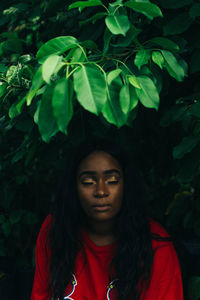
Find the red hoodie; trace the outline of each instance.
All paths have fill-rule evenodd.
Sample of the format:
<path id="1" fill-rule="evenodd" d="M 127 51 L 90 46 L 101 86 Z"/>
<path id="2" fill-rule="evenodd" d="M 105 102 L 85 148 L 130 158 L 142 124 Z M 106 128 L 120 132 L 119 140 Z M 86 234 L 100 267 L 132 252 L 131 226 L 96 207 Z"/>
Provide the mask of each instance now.
<path id="1" fill-rule="evenodd" d="M 116 280 L 109 282 L 108 272 L 108 268 L 114 254 L 117 244 L 117 243 L 104 246 L 97 246 L 89 237 L 86 231 L 83 231 L 83 237 L 84 253 L 80 250 L 77 256 L 75 268 L 71 283 L 67 286 L 64 299 L 67 300 L 116 300 L 116 293 L 115 284 Z M 176 253 L 173 246 L 172 242 L 160 242 L 153 239 L 152 244 L 153 250 L 155 251 L 151 278 L 149 287 L 143 298 L 143 294 L 140 300 L 183 300 L 182 280 L 180 268 Z M 47 239 L 51 221 L 51 216 L 48 216 L 45 220 L 39 234 L 36 245 L 36 268 L 31 300 L 51 300 L 51 295 L 48 287 L 49 277 L 49 271 L 50 251 Z M 163 237 L 168 236 L 167 232 L 156 222 L 151 219 L 150 224 L 152 233 L 156 233 Z"/>

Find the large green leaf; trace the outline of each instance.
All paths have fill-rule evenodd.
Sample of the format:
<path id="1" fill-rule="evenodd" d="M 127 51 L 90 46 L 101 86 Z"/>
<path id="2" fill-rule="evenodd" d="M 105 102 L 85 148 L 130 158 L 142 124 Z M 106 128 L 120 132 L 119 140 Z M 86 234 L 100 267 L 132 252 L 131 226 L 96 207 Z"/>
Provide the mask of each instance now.
<path id="1" fill-rule="evenodd" d="M 180 14 L 179 14 L 175 17 L 166 23 L 163 27 L 164 36 L 165 35 L 173 35 L 182 33 L 188 29 L 192 24 L 193 23 L 193 19 L 191 18 L 187 12 L 184 13 Z"/>
<path id="2" fill-rule="evenodd" d="M 124 3 L 124 6 L 128 7 L 132 9 L 137 12 L 141 13 L 145 15 L 150 19 L 152 20 L 153 18 L 161 16 L 159 17 L 162 17 L 163 16 L 161 11 L 159 7 L 156 5 L 149 2 L 145 2 L 141 0 L 137 0 L 133 1 L 129 1 Z"/>
<path id="3" fill-rule="evenodd" d="M 5 94 L 8 84 L 4 82 L 0 82 L 0 98 Z"/>
<path id="4" fill-rule="evenodd" d="M 136 107 L 138 103 L 138 99 L 136 94 L 135 89 L 132 85 L 128 84 L 130 85 L 125 85 L 121 88 L 120 93 L 120 105 L 122 110 L 124 114 L 128 114 L 130 111 Z"/>
<path id="5" fill-rule="evenodd" d="M 38 124 L 39 130 L 43 140 L 46 142 L 49 142 L 52 136 L 56 134 L 58 130 L 55 118 L 53 113 L 52 102 L 53 88 L 52 86 L 48 86 L 45 91 L 42 97 L 41 102 L 38 103 L 38 106 L 34 116 L 34 121 Z"/>
<path id="6" fill-rule="evenodd" d="M 196 145 L 200 142 L 200 138 L 195 136 L 191 136 L 187 137 L 184 137 L 181 142 L 178 146 L 174 147 L 173 152 L 173 156 L 175 159 L 179 159 L 183 157 L 186 154 L 192 151 Z"/>
<path id="7" fill-rule="evenodd" d="M 122 70 L 118 68 L 118 69 L 113 70 L 108 73 L 107 76 L 107 81 L 109 85 L 110 85 L 113 80 L 117 77 L 119 76 L 119 75 L 122 71 Z"/>
<path id="8" fill-rule="evenodd" d="M 157 110 L 158 110 L 159 104 L 159 95 L 156 87 L 154 83 L 148 76 L 142 75 L 137 77 L 140 83 L 140 89 L 136 89 L 136 93 L 140 101 L 145 107 L 150 108 L 154 108 Z"/>
<path id="9" fill-rule="evenodd" d="M 148 63 L 149 60 L 151 56 L 150 53 L 150 51 L 145 49 L 142 49 L 138 51 L 135 57 L 134 64 L 135 62 L 135 65 L 139 68 L 137 69 L 141 69 L 142 66 Z"/>
<path id="10" fill-rule="evenodd" d="M 190 9 L 189 14 L 192 18 L 196 18 L 196 17 L 200 16 L 200 3 L 195 3 Z"/>
<path id="11" fill-rule="evenodd" d="M 57 82 L 55 87 L 54 89 L 52 101 L 53 111 L 58 127 L 59 130 L 64 133 L 67 134 L 67 127 L 72 117 L 73 113 L 73 106 L 72 102 L 73 90 L 72 82 L 70 79 L 62 78 Z"/>
<path id="12" fill-rule="evenodd" d="M 127 31 L 128 31 L 130 27 L 130 23 L 128 17 L 125 15 L 110 15 L 105 18 L 105 22 L 107 27 L 111 32 L 112 33 L 116 35 L 121 34 L 124 36 L 125 36 Z"/>
<path id="13" fill-rule="evenodd" d="M 42 76 L 45 82 L 49 84 L 50 84 L 51 80 L 51 76 L 59 71 L 59 70 L 64 64 L 62 62 L 62 56 L 54 55 L 50 55 L 45 61 L 42 66 Z"/>
<path id="14" fill-rule="evenodd" d="M 87 7 L 90 7 L 102 5 L 102 2 L 99 0 L 89 0 L 87 1 L 79 1 L 75 2 L 70 5 L 69 6 L 68 8 L 69 10 L 75 8 L 79 8 L 80 11 Z"/>
<path id="15" fill-rule="evenodd" d="M 106 82 L 103 74 L 100 69 L 96 66 L 92 65 L 80 65 L 74 73 L 74 88 L 76 92 L 77 98 L 80 104 L 87 110 L 97 115 L 99 114 L 106 101 Z"/>
<path id="16" fill-rule="evenodd" d="M 11 119 L 19 115 L 22 111 L 24 105 L 26 101 L 26 97 L 22 97 L 24 98 L 19 99 L 12 104 L 9 110 L 9 116 Z"/>
<path id="17" fill-rule="evenodd" d="M 139 79 L 136 79 L 138 78 L 134 75 L 131 75 L 128 77 L 129 81 L 133 87 L 140 89 L 141 88 Z"/>
<path id="18" fill-rule="evenodd" d="M 43 45 L 41 46 L 36 55 L 36 57 L 40 63 L 43 63 L 46 59 L 49 56 L 55 54 L 53 55 L 58 55 L 63 53 L 72 48 L 77 47 L 78 42 L 77 39 L 71 36 L 61 36 L 50 40 Z"/>
<path id="19" fill-rule="evenodd" d="M 161 50 L 161 52 L 163 56 L 165 61 L 164 66 L 167 69 L 168 73 L 178 81 L 182 81 L 185 75 L 185 73 L 184 69 L 179 63 L 174 55 L 170 52 L 166 50 Z"/>
<path id="20" fill-rule="evenodd" d="M 107 27 L 104 32 L 104 42 L 103 55 L 105 55 L 108 51 L 112 37 L 113 37 L 112 32 L 111 34 L 110 29 L 109 31 Z"/>
<path id="21" fill-rule="evenodd" d="M 107 100 L 102 110 L 102 113 L 104 117 L 108 122 L 117 126 L 117 127 L 121 127 L 122 126 L 126 123 L 127 117 L 122 111 L 121 109 L 119 97 L 120 89 L 122 88 L 122 84 L 120 79 L 119 77 L 115 79 L 114 79 L 111 84 L 107 86 Z"/>
<path id="22" fill-rule="evenodd" d="M 31 103 L 33 98 L 36 94 L 37 92 L 44 82 L 42 75 L 42 66 L 40 66 L 36 72 L 34 76 L 32 81 L 32 85 L 30 90 L 26 96 L 27 105 L 29 106 Z"/>
<path id="23" fill-rule="evenodd" d="M 152 61 L 156 64 L 162 69 L 164 64 L 164 59 L 162 55 L 159 51 L 153 51 L 152 54 Z"/>
<path id="24" fill-rule="evenodd" d="M 160 46 L 166 50 L 177 51 L 179 51 L 179 46 L 174 42 L 167 38 L 163 37 L 156 37 L 148 41 L 152 43 Z"/>

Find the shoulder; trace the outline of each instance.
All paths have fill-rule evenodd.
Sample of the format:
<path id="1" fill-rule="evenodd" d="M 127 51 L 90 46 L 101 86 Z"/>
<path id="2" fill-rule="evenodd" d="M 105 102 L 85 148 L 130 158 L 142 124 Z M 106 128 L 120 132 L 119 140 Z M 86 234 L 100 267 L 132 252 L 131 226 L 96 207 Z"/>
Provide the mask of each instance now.
<path id="1" fill-rule="evenodd" d="M 169 233 L 164 229 L 164 227 L 154 220 L 153 219 L 149 219 L 150 229 L 152 236 L 152 246 L 153 250 L 156 250 L 161 247 L 169 247 L 173 246 L 172 239 L 171 241 Z"/>
<path id="2" fill-rule="evenodd" d="M 161 225 L 156 221 L 150 218 L 149 220 L 150 228 L 152 234 L 159 235 L 161 237 L 169 237 L 169 235 L 167 231 L 166 231 L 162 225 Z"/>
<path id="3" fill-rule="evenodd" d="M 53 220 L 53 219 L 52 215 L 48 215 L 43 222 L 39 232 L 36 244 L 36 248 L 41 249 L 41 248 L 45 249 L 49 249 L 49 235 Z"/>
<path id="4" fill-rule="evenodd" d="M 173 243 L 172 239 L 170 239 L 170 236 L 166 230 L 157 222 L 151 219 L 150 220 L 150 225 L 152 236 L 152 247 L 154 251 L 154 261 L 156 261 L 159 266 L 159 268 L 167 268 L 168 265 L 168 267 L 179 268 L 179 264 L 176 252 Z"/>

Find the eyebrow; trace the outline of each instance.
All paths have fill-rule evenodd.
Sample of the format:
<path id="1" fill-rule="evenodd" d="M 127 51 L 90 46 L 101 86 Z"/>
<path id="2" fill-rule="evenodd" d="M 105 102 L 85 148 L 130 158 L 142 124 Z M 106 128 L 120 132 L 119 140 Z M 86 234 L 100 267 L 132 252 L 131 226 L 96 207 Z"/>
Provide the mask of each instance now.
<path id="1" fill-rule="evenodd" d="M 118 173 L 116 174 L 121 175 L 121 172 L 117 169 L 111 169 L 103 171 L 103 174 L 108 175 L 114 173 Z M 95 175 L 98 173 L 95 171 L 91 171 L 87 170 L 89 171 L 84 171 L 79 174 L 79 178 L 84 175 Z"/>

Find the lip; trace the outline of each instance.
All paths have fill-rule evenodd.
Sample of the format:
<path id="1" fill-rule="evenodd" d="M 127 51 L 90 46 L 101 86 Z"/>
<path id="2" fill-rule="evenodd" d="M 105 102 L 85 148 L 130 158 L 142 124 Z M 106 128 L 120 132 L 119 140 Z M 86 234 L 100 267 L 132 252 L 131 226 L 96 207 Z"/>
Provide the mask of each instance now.
<path id="1" fill-rule="evenodd" d="M 110 206 L 111 205 L 104 204 L 102 205 L 94 205 L 93 208 L 95 211 L 103 212 L 109 210 Z"/>

